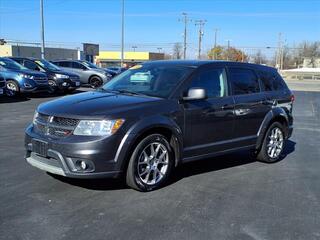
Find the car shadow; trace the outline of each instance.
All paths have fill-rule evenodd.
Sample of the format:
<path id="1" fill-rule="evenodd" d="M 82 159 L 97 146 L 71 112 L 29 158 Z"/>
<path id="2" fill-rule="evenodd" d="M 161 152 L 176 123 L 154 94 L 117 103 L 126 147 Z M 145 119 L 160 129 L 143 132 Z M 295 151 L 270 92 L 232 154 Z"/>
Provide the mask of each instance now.
<path id="1" fill-rule="evenodd" d="M 217 157 L 204 159 L 202 160 L 186 163 L 179 166 L 174 172 L 170 178 L 170 181 L 166 184 L 167 186 L 175 183 L 185 178 L 192 176 L 210 172 L 213 172 L 238 166 L 241 166 L 253 163 L 257 161 L 253 153 L 249 151 L 240 151 L 232 153 Z M 65 183 L 87 189 L 94 190 L 115 190 L 126 189 L 129 187 L 126 186 L 124 177 L 117 179 L 80 179 L 68 178 L 48 173 L 51 176 L 56 179 Z M 285 148 L 278 162 L 282 161 L 288 155 L 295 151 L 295 147 L 296 143 L 290 140 L 288 140 Z"/>
<path id="2" fill-rule="evenodd" d="M 197 161 L 186 163 L 179 166 L 178 167 L 170 180 L 169 185 L 179 181 L 184 178 L 209 172 L 213 172 L 221 170 L 238 166 L 241 166 L 253 163 L 257 161 L 254 154 L 249 151 L 238 151 L 236 152 L 217 157 L 204 159 Z M 285 159 L 287 155 L 288 155 L 295 151 L 295 147 L 296 143 L 290 140 L 287 140 L 285 148 L 280 158 L 277 162 L 279 162 Z"/>
<path id="3" fill-rule="evenodd" d="M 72 185 L 87 189 L 94 190 L 115 190 L 126 189 L 128 188 L 125 183 L 124 178 L 114 179 L 99 178 L 95 179 L 83 179 L 69 178 L 49 173 L 47 173 L 47 174 L 56 179 L 62 182 Z"/>
<path id="4" fill-rule="evenodd" d="M 12 97 L 6 96 L 0 96 L 0 104 L 6 103 L 10 103 L 25 102 L 30 100 L 30 98 L 26 96 L 16 96 Z"/>

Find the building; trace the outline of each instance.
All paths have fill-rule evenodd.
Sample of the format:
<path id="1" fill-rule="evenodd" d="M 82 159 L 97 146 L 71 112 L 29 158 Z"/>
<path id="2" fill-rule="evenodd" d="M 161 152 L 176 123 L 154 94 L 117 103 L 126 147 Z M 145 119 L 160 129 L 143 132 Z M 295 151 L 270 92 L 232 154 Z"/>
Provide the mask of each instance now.
<path id="1" fill-rule="evenodd" d="M 0 45 L 0 57 L 12 56 L 15 57 L 28 57 L 41 58 L 41 48 L 36 46 L 29 46 L 14 44 L 16 45 L 6 44 L 4 45 Z M 81 59 L 82 57 L 82 52 L 78 49 L 58 48 L 46 47 L 45 50 L 45 57 L 47 60 L 66 59 L 74 59 L 72 60 Z"/>
<path id="2" fill-rule="evenodd" d="M 154 60 L 162 60 L 164 59 L 164 55 L 163 53 L 143 52 L 124 52 L 124 61 L 128 66 L 147 61 Z M 121 52 L 115 51 L 100 51 L 98 56 L 95 57 L 95 61 L 99 66 L 104 67 L 119 65 L 120 65 L 121 59 Z"/>

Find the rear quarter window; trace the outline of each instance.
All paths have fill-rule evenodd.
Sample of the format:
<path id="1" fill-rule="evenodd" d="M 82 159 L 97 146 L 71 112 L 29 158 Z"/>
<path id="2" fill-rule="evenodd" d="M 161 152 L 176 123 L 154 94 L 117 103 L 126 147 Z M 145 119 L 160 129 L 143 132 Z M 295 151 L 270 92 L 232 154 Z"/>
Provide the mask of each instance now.
<path id="1" fill-rule="evenodd" d="M 280 75 L 278 73 L 265 71 L 261 71 L 260 70 L 259 75 L 262 85 L 262 90 L 265 91 L 278 91 L 287 89 L 287 87 L 284 81 Z"/>

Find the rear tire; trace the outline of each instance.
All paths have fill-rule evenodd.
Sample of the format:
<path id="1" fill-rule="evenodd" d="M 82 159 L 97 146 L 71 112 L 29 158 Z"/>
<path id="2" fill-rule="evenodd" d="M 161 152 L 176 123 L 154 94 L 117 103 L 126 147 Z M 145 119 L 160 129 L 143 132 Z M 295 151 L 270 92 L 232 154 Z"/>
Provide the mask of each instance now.
<path id="1" fill-rule="evenodd" d="M 103 81 L 100 77 L 96 76 L 92 76 L 89 81 L 90 86 L 95 89 L 96 88 L 97 88 L 103 85 Z"/>
<path id="2" fill-rule="evenodd" d="M 265 135 L 263 143 L 261 148 L 258 154 L 257 155 L 257 160 L 267 163 L 272 163 L 277 162 L 280 158 L 285 146 L 285 133 L 283 125 L 278 122 L 273 122 L 267 131 Z"/>
<path id="3" fill-rule="evenodd" d="M 135 148 L 132 154 L 128 165 L 126 177 L 126 181 L 127 185 L 136 190 L 144 192 L 151 191 L 159 188 L 163 186 L 167 181 L 174 165 L 174 155 L 171 147 L 167 139 L 163 135 L 159 134 L 153 134 L 144 138 Z"/>

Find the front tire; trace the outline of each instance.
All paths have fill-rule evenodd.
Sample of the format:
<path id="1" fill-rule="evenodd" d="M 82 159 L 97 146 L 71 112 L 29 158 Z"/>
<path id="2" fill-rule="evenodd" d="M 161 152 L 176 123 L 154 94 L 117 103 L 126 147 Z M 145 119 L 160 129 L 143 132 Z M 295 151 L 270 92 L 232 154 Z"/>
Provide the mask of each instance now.
<path id="1" fill-rule="evenodd" d="M 277 162 L 280 158 L 285 146 L 285 133 L 283 125 L 278 122 L 273 122 L 266 133 L 262 146 L 257 156 L 257 160 L 267 163 L 272 163 Z"/>
<path id="2" fill-rule="evenodd" d="M 126 179 L 127 185 L 136 190 L 145 192 L 154 190 L 159 188 L 164 185 L 167 181 L 174 165 L 174 155 L 171 147 L 167 139 L 163 135 L 159 134 L 152 134 L 143 139 L 136 147 L 133 152 L 128 165 Z"/>
<path id="3" fill-rule="evenodd" d="M 7 95 L 11 97 L 15 97 L 15 96 L 19 95 L 20 91 L 19 85 L 14 81 L 10 80 L 9 79 L 6 83 Z"/>
<path id="4" fill-rule="evenodd" d="M 92 76 L 90 79 L 89 83 L 90 83 L 91 88 L 95 88 L 94 89 L 99 87 L 103 85 L 103 81 L 100 77 L 96 76 Z"/>

